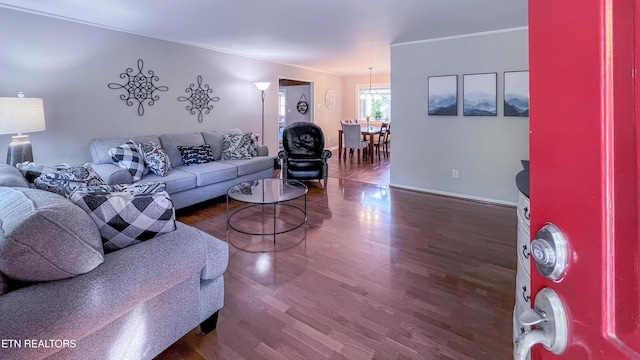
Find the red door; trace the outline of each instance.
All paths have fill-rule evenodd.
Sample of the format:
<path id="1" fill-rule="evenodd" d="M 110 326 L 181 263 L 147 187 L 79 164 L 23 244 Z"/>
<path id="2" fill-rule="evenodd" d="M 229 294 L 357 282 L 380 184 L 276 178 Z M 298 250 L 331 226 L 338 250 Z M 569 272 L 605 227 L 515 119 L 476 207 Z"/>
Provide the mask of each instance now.
<path id="1" fill-rule="evenodd" d="M 531 115 L 530 119 L 531 201 L 531 237 L 545 224 L 550 222 L 556 225 L 568 239 L 570 249 L 568 269 L 560 281 L 552 281 L 540 276 L 532 263 L 532 298 L 545 286 L 556 291 L 567 310 L 568 330 L 567 348 L 562 354 L 554 355 L 539 345 L 533 347 L 532 359 L 640 359 L 640 306 L 639 291 L 640 265 L 638 219 L 638 117 L 635 104 L 639 104 L 637 70 L 640 35 L 636 0 L 529 0 Z"/>

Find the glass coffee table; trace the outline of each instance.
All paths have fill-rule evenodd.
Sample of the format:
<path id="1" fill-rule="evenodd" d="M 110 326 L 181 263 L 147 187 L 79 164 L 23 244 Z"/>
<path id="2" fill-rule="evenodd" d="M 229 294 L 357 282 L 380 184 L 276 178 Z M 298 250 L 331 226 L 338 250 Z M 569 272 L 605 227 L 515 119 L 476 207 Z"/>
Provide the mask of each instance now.
<path id="1" fill-rule="evenodd" d="M 232 229 L 241 233 L 251 235 L 273 235 L 274 244 L 276 240 L 276 235 L 292 231 L 302 226 L 307 220 L 307 201 L 306 197 L 308 192 L 307 186 L 301 182 L 293 180 L 273 179 L 260 179 L 258 180 L 243 182 L 230 187 L 227 192 L 226 206 L 227 220 L 227 229 Z M 262 214 L 265 215 L 265 205 L 271 205 L 273 212 L 273 228 L 266 231 L 250 231 L 234 226 L 232 218 L 242 212 L 255 207 L 262 207 Z M 278 229 L 277 223 L 279 211 L 277 207 L 286 207 L 301 215 L 301 221 L 293 222 L 293 225 Z M 229 204 L 230 200 L 234 200 L 248 205 L 238 208 L 230 213 Z M 291 201 L 300 198 L 304 196 L 304 207 L 298 205 Z"/>

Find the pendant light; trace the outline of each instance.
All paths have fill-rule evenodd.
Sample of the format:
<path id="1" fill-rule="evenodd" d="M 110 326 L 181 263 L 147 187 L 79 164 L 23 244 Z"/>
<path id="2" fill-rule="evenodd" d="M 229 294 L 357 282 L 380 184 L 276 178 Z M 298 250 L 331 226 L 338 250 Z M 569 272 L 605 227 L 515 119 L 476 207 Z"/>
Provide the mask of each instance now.
<path id="1" fill-rule="evenodd" d="M 375 100 L 379 100 L 382 98 L 381 97 L 377 92 L 372 90 L 372 67 L 369 67 L 369 90 L 365 91 L 360 94 L 360 99 L 364 99 L 371 100 L 372 95 Z"/>

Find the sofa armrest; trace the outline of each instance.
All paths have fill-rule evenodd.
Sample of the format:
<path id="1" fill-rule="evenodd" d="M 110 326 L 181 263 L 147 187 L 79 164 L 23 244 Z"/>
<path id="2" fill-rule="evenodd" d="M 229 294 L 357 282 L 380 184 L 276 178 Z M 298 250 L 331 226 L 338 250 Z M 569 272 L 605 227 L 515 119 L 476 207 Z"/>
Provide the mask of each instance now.
<path id="1" fill-rule="evenodd" d="M 269 154 L 269 148 L 265 145 L 259 145 L 258 144 L 257 149 L 258 156 L 268 156 Z"/>
<path id="2" fill-rule="evenodd" d="M 90 272 L 68 279 L 40 283 L 19 289 L 0 296 L 0 339 L 74 339 L 79 341 L 122 316 L 138 304 L 149 300 L 185 281 L 199 275 L 205 264 L 207 246 L 199 237 L 200 231 L 184 224 L 177 222 L 177 230 L 106 255 L 105 262 Z M 0 358 L 43 358 L 59 350 L 54 348 L 23 349 L 0 349 Z"/>
<path id="3" fill-rule="evenodd" d="M 133 178 L 131 174 L 126 170 L 114 164 L 110 164 L 106 163 L 102 164 L 92 163 L 91 166 L 100 176 L 106 183 L 110 185 L 117 184 L 132 184 Z"/>

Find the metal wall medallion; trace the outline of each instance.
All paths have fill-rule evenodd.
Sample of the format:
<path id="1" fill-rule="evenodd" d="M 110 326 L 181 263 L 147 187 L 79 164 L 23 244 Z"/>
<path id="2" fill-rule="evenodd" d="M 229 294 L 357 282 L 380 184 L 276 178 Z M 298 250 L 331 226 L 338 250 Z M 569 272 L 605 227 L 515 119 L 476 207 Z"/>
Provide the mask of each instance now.
<path id="1" fill-rule="evenodd" d="M 218 97 L 211 97 L 208 95 L 214 91 L 210 88 L 208 84 L 202 85 L 202 76 L 198 75 L 197 78 L 197 89 L 192 82 L 185 91 L 191 95 L 187 97 L 182 96 L 177 98 L 180 102 L 188 101 L 192 104 L 186 106 L 186 109 L 193 115 L 198 114 L 198 122 L 203 122 L 203 111 L 208 115 L 213 108 L 213 105 L 209 105 L 210 102 L 216 102 L 221 99 Z"/>
<path id="2" fill-rule="evenodd" d="M 303 93 L 300 100 L 297 104 L 297 111 L 301 114 L 306 114 L 308 110 L 308 104 L 306 100 L 306 98 L 304 94 Z"/>
<path id="3" fill-rule="evenodd" d="M 111 83 L 107 84 L 110 89 L 124 89 L 126 93 L 120 95 L 120 99 L 124 101 L 129 106 L 133 105 L 136 100 L 138 103 L 138 116 L 144 116 L 144 101 L 150 106 L 154 105 L 155 101 L 159 100 L 159 95 L 154 95 L 155 90 L 164 92 L 169 90 L 167 86 L 157 86 L 153 83 L 159 81 L 159 77 L 155 75 L 152 70 L 148 70 L 146 75 L 142 74 L 143 66 L 143 59 L 137 61 L 138 72 L 134 74 L 133 68 L 127 68 L 126 71 L 120 74 L 120 78 L 126 80 L 125 84 Z"/>

